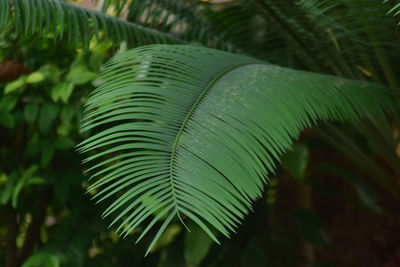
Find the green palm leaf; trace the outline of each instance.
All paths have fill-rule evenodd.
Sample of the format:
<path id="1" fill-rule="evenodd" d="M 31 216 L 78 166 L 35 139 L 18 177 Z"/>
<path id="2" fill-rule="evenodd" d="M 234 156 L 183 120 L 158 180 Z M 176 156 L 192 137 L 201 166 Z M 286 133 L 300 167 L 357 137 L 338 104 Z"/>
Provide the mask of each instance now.
<path id="1" fill-rule="evenodd" d="M 92 10 L 84 9 L 59 0 L 0 0 L 0 29 L 4 27 L 11 21 L 16 27 L 17 31 L 23 30 L 25 34 L 37 32 L 46 36 L 51 34 L 56 38 L 62 39 L 65 32 L 69 40 L 80 40 L 87 47 L 91 39 L 94 35 L 98 41 L 101 32 L 105 40 L 110 40 L 116 44 L 126 40 L 129 46 L 137 46 L 155 43 L 186 43 L 170 34 L 151 29 Z"/>
<path id="2" fill-rule="evenodd" d="M 196 46 L 182 46 L 154 45 L 131 50 L 116 56 L 107 65 L 100 79 L 102 85 L 93 92 L 88 101 L 81 131 L 91 131 L 92 135 L 79 145 L 79 151 L 89 154 L 85 162 L 90 162 L 93 182 L 88 190 L 98 190 L 94 198 L 100 201 L 113 197 L 114 201 L 104 212 L 104 217 L 114 214 L 112 225 L 120 221 L 119 229 L 125 236 L 146 220 L 146 225 L 139 240 L 159 221 L 163 221 L 150 247 L 151 248 L 169 223 L 176 216 L 183 220 L 187 217 L 193 220 L 216 241 L 212 227 L 226 236 L 234 230 L 251 207 L 251 202 L 262 195 L 263 188 L 274 171 L 281 155 L 292 146 L 293 142 L 304 128 L 313 126 L 319 120 L 347 121 L 355 123 L 362 117 L 373 114 L 382 114 L 382 106 L 391 106 L 391 99 L 384 88 L 378 85 L 347 80 L 330 76 L 292 70 L 268 64 L 251 58 Z"/>
<path id="3" fill-rule="evenodd" d="M 256 46 L 252 43 L 257 40 L 257 34 L 261 30 L 255 28 L 254 17 L 256 15 L 257 7 L 238 1 L 233 1 L 220 3 L 188 0 L 139 0 L 129 1 L 124 0 L 120 1 L 113 1 L 105 0 L 103 8 L 106 9 L 112 7 L 116 14 L 120 14 L 125 7 L 127 11 L 127 20 L 131 21 L 148 28 L 156 28 L 163 32 L 171 33 L 183 40 L 190 42 L 200 43 L 206 46 L 216 48 L 222 50 L 239 53 L 258 52 L 258 57 L 262 51 L 260 48 L 255 51 Z"/>
<path id="4" fill-rule="evenodd" d="M 390 10 L 389 10 L 387 14 L 392 14 L 394 16 L 400 15 L 400 2 L 395 4 L 394 5 Z M 389 0 L 384 0 L 383 3 L 387 3 L 388 1 Z M 400 21 L 399 24 L 397 25 L 400 25 Z"/>

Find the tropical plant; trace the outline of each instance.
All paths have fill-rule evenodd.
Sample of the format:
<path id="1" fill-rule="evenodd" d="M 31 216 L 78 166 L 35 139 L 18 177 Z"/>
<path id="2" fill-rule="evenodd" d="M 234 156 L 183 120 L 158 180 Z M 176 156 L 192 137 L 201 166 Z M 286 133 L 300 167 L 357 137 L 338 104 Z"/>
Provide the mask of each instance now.
<path id="1" fill-rule="evenodd" d="M 81 152 L 96 151 L 99 147 L 105 150 L 91 155 L 86 160 L 91 161 L 107 156 L 88 170 L 97 170 L 91 178 L 98 178 L 88 190 L 102 189 L 95 195 L 101 201 L 111 196 L 118 196 L 102 216 L 116 214 L 113 224 L 123 217 L 122 223 L 118 230 L 124 227 L 123 233 L 128 234 L 157 210 L 161 210 L 145 228 L 138 240 L 163 216 L 167 216 L 149 249 L 174 217 L 188 217 L 195 221 L 218 243 L 207 223 L 228 236 L 250 207 L 251 201 L 261 197 L 263 186 L 274 172 L 276 163 L 285 151 L 289 149 L 302 130 L 313 125 L 318 119 L 356 122 L 358 117 L 383 116 L 381 108 L 391 106 L 390 99 L 379 86 L 359 83 L 337 78 L 286 69 L 252 59 L 205 48 L 188 46 L 159 46 L 134 49 L 113 58 L 100 78 L 103 85 L 93 92 L 86 106 L 88 113 L 83 119 L 82 130 L 101 130 L 81 143 Z"/>
<path id="2" fill-rule="evenodd" d="M 88 154 L 86 161 L 93 164 L 88 169 L 94 181 L 88 190 L 94 192 L 99 202 L 113 199 L 102 216 L 115 215 L 112 225 L 120 221 L 118 229 L 125 236 L 145 222 L 138 241 L 157 223 L 159 229 L 149 247 L 149 251 L 170 223 L 177 218 L 185 225 L 188 218 L 194 221 L 216 242 L 215 229 L 228 237 L 251 207 L 251 202 L 261 196 L 268 177 L 274 174 L 278 162 L 304 129 L 314 126 L 320 121 L 350 122 L 370 145 L 364 150 L 337 124 L 323 123 L 317 134 L 349 157 L 361 168 L 370 174 L 371 179 L 394 198 L 399 200 L 400 192 L 395 176 L 399 174 L 399 158 L 396 154 L 398 136 L 393 137 L 398 128 L 398 71 L 400 66 L 398 42 L 400 37 L 397 16 L 388 16 L 387 12 L 397 15 L 398 4 L 393 1 L 318 1 L 310 0 L 277 2 L 268 0 L 240 1 L 174 1 L 160 0 L 138 1 L 102 1 L 99 11 L 86 10 L 62 1 L 40 0 L 3 0 L 0 4 L 0 26 L 15 25 L 17 33 L 37 33 L 57 39 L 79 40 L 87 50 L 93 35 L 98 41 L 111 40 L 115 46 L 121 43 L 138 48 L 118 54 L 104 68 L 103 74 L 96 80 L 99 87 L 92 92 L 86 105 L 81 130 L 90 135 L 77 149 Z M 376 163 L 376 157 L 385 163 L 385 168 Z M 390 122 L 386 119 L 384 111 L 390 113 Z"/>

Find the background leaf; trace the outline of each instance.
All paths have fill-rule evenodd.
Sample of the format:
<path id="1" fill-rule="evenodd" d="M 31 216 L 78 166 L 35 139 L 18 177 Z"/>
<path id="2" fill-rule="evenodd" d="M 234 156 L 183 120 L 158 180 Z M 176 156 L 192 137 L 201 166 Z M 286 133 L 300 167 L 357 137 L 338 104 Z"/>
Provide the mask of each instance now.
<path id="1" fill-rule="evenodd" d="M 185 259 L 189 264 L 194 266 L 198 266 L 206 256 L 213 242 L 211 238 L 196 224 L 190 223 L 188 226 L 191 232 L 187 231 L 185 234 L 184 253 Z"/>
<path id="2" fill-rule="evenodd" d="M 286 152 L 284 156 L 282 158 L 282 165 L 285 169 L 289 171 L 289 172 L 295 180 L 300 181 L 304 181 L 305 177 L 306 169 L 308 164 L 309 158 L 309 151 L 306 145 L 302 144 L 296 144 L 291 151 Z"/>
<path id="3" fill-rule="evenodd" d="M 58 105 L 52 104 L 45 104 L 40 107 L 40 111 L 38 120 L 39 126 L 40 131 L 45 134 L 49 132 L 52 125 L 54 121 L 57 116 L 59 109 Z"/>
<path id="4" fill-rule="evenodd" d="M 36 103 L 32 103 L 27 105 L 26 105 L 23 112 L 24 117 L 27 123 L 30 124 L 34 123 L 37 117 L 39 110 L 39 105 Z"/>

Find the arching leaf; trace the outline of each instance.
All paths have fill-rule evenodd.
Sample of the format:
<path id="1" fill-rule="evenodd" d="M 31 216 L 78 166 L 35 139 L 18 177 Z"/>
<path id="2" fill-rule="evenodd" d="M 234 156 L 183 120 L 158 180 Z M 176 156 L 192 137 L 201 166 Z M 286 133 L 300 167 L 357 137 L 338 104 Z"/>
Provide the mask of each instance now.
<path id="1" fill-rule="evenodd" d="M 171 43 L 173 44 L 185 42 L 170 34 L 147 28 L 141 26 L 97 11 L 81 8 L 59 0 L 1 0 L 0 9 L 0 29 L 4 27 L 10 20 L 18 29 L 23 29 L 25 34 L 36 31 L 39 35 L 43 34 L 46 36 L 50 34 L 54 35 L 55 39 L 62 39 L 65 31 L 69 40 L 75 39 L 81 41 L 84 46 L 88 46 L 92 36 L 99 40 L 100 33 L 104 33 L 104 39 L 112 41 L 117 44 L 124 40 L 131 46 L 139 46 L 154 43 L 154 39 L 159 43 Z"/>
<path id="2" fill-rule="evenodd" d="M 304 128 L 311 127 L 319 120 L 330 120 L 355 123 L 367 114 L 382 113 L 381 107 L 391 107 L 391 100 L 383 86 L 283 68 L 250 58 L 207 48 L 192 46 L 153 45 L 128 51 L 113 58 L 107 65 L 99 81 L 103 84 L 93 92 L 86 106 L 86 111 L 81 130 L 91 132 L 91 136 L 79 145 L 79 151 L 89 155 L 85 161 L 90 163 L 93 182 L 89 190 L 99 190 L 94 198 L 100 201 L 111 197 L 114 201 L 104 213 L 105 218 L 113 213 L 115 218 L 112 225 L 119 221 L 122 234 L 127 234 L 146 220 L 142 235 L 164 218 L 155 241 L 175 215 L 181 219 L 190 218 L 208 233 L 212 239 L 217 240 L 210 228 L 214 228 L 226 236 L 234 230 L 251 208 L 251 202 L 261 196 L 269 175 L 273 174 L 282 153 L 288 150 Z"/>

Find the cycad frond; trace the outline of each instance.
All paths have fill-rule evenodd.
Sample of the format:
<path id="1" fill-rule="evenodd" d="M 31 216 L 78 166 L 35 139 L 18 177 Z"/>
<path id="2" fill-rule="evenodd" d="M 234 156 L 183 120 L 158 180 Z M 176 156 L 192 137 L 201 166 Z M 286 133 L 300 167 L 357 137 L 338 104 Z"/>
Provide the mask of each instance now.
<path id="1" fill-rule="evenodd" d="M 386 15 L 388 9 L 379 1 L 372 0 L 358 1 L 336 0 L 332 1 L 326 0 L 304 0 L 298 1 L 298 8 L 294 8 L 292 0 L 273 1 L 269 0 L 259 0 L 270 15 L 272 24 L 278 27 L 277 35 L 292 44 L 301 52 L 297 55 L 289 50 L 288 52 L 296 55 L 308 69 L 318 72 L 331 73 L 344 77 L 361 79 L 366 77 L 360 77 L 359 67 L 363 66 L 369 70 L 368 77 L 373 76 L 375 81 L 377 81 L 376 73 L 383 69 L 389 84 L 393 87 L 397 86 L 393 73 L 386 73 L 389 68 L 398 69 L 397 61 L 390 62 L 386 59 L 396 58 L 398 54 L 398 48 L 393 40 L 398 39 L 398 34 L 392 17 Z"/>
<path id="2" fill-rule="evenodd" d="M 180 38 L 189 42 L 196 42 L 211 47 L 227 51 L 243 52 L 243 50 L 251 44 L 250 39 L 254 36 L 254 32 L 247 22 L 252 20 L 254 13 L 250 13 L 246 12 L 246 5 L 241 5 L 237 3 L 216 3 L 188 0 L 173 1 L 169 0 L 147 0 L 145 1 L 131 1 L 128 6 L 128 19 L 146 27 L 155 27 L 164 32 L 176 34 Z M 236 8 L 237 12 L 225 12 L 228 6 L 230 10 Z M 246 32 L 241 32 L 242 28 L 246 28 Z M 231 34 L 233 30 L 235 34 Z M 246 50 L 251 52 L 251 49 Z"/>
<path id="3" fill-rule="evenodd" d="M 63 38 L 66 32 L 69 40 L 75 39 L 80 40 L 86 47 L 94 35 L 99 40 L 100 31 L 103 33 L 104 39 L 119 43 L 126 40 L 130 46 L 137 46 L 155 43 L 169 43 L 173 44 L 185 42 L 169 34 L 158 31 L 154 29 L 149 29 L 133 23 L 92 10 L 84 9 L 59 0 L 0 0 L 0 29 L 4 27 L 10 20 L 16 26 L 17 30 L 21 29 L 26 33 L 35 33 L 48 35 L 50 33 L 54 35 L 54 39 Z"/>
<path id="4" fill-rule="evenodd" d="M 170 33 L 185 41 L 193 43 L 200 43 L 205 46 L 238 53 L 255 55 L 259 58 L 265 56 L 264 46 L 260 44 L 260 30 L 263 30 L 265 25 L 257 25 L 260 19 L 256 6 L 247 2 L 243 3 L 240 1 L 221 1 L 171 0 L 135 0 L 131 1 L 121 0 L 105 0 L 104 9 L 111 8 L 118 14 L 125 8 L 127 15 L 127 20 L 134 22 L 145 27 L 156 28 L 163 32 Z"/>
<path id="5" fill-rule="evenodd" d="M 362 2 L 357 1 L 337 0 L 332 1 L 326 0 L 300 0 L 299 5 L 313 20 L 313 22 L 317 23 L 320 27 L 324 27 L 334 31 L 336 38 L 341 39 L 349 38 L 353 41 L 360 42 L 366 44 L 365 35 L 368 32 L 373 32 L 377 34 L 380 34 L 379 37 L 384 37 L 393 32 L 385 29 L 392 26 L 394 21 L 387 17 L 386 16 L 386 7 L 382 5 L 382 2 L 371 0 L 366 0 Z M 380 40 L 381 42 L 385 41 L 392 44 L 391 40 Z M 354 16 L 354 9 L 358 12 L 357 16 Z M 380 20 L 379 24 L 372 22 Z"/>
<path id="6" fill-rule="evenodd" d="M 99 190 L 95 196 L 99 201 L 116 196 L 115 201 L 108 207 L 103 216 L 116 215 L 112 225 L 121 220 L 118 230 L 123 229 L 122 234 L 127 234 L 145 220 L 150 219 L 138 240 L 165 215 L 166 217 L 154 239 L 152 246 L 176 214 L 181 218 L 188 217 L 196 222 L 215 240 L 211 227 L 228 236 L 250 209 L 252 201 L 261 196 L 264 185 L 274 171 L 282 153 L 289 149 L 302 130 L 315 124 L 318 119 L 355 122 L 368 114 L 382 114 L 381 106 L 391 106 L 391 101 L 382 86 L 282 68 L 253 59 L 203 47 L 156 45 L 131 50 L 114 57 L 108 64 L 100 79 L 103 84 L 93 92 L 86 106 L 86 111 L 81 130 L 93 132 L 92 136 L 80 144 L 79 151 L 91 154 L 86 160 L 94 165 L 89 169 L 95 181 L 88 190 Z"/>

